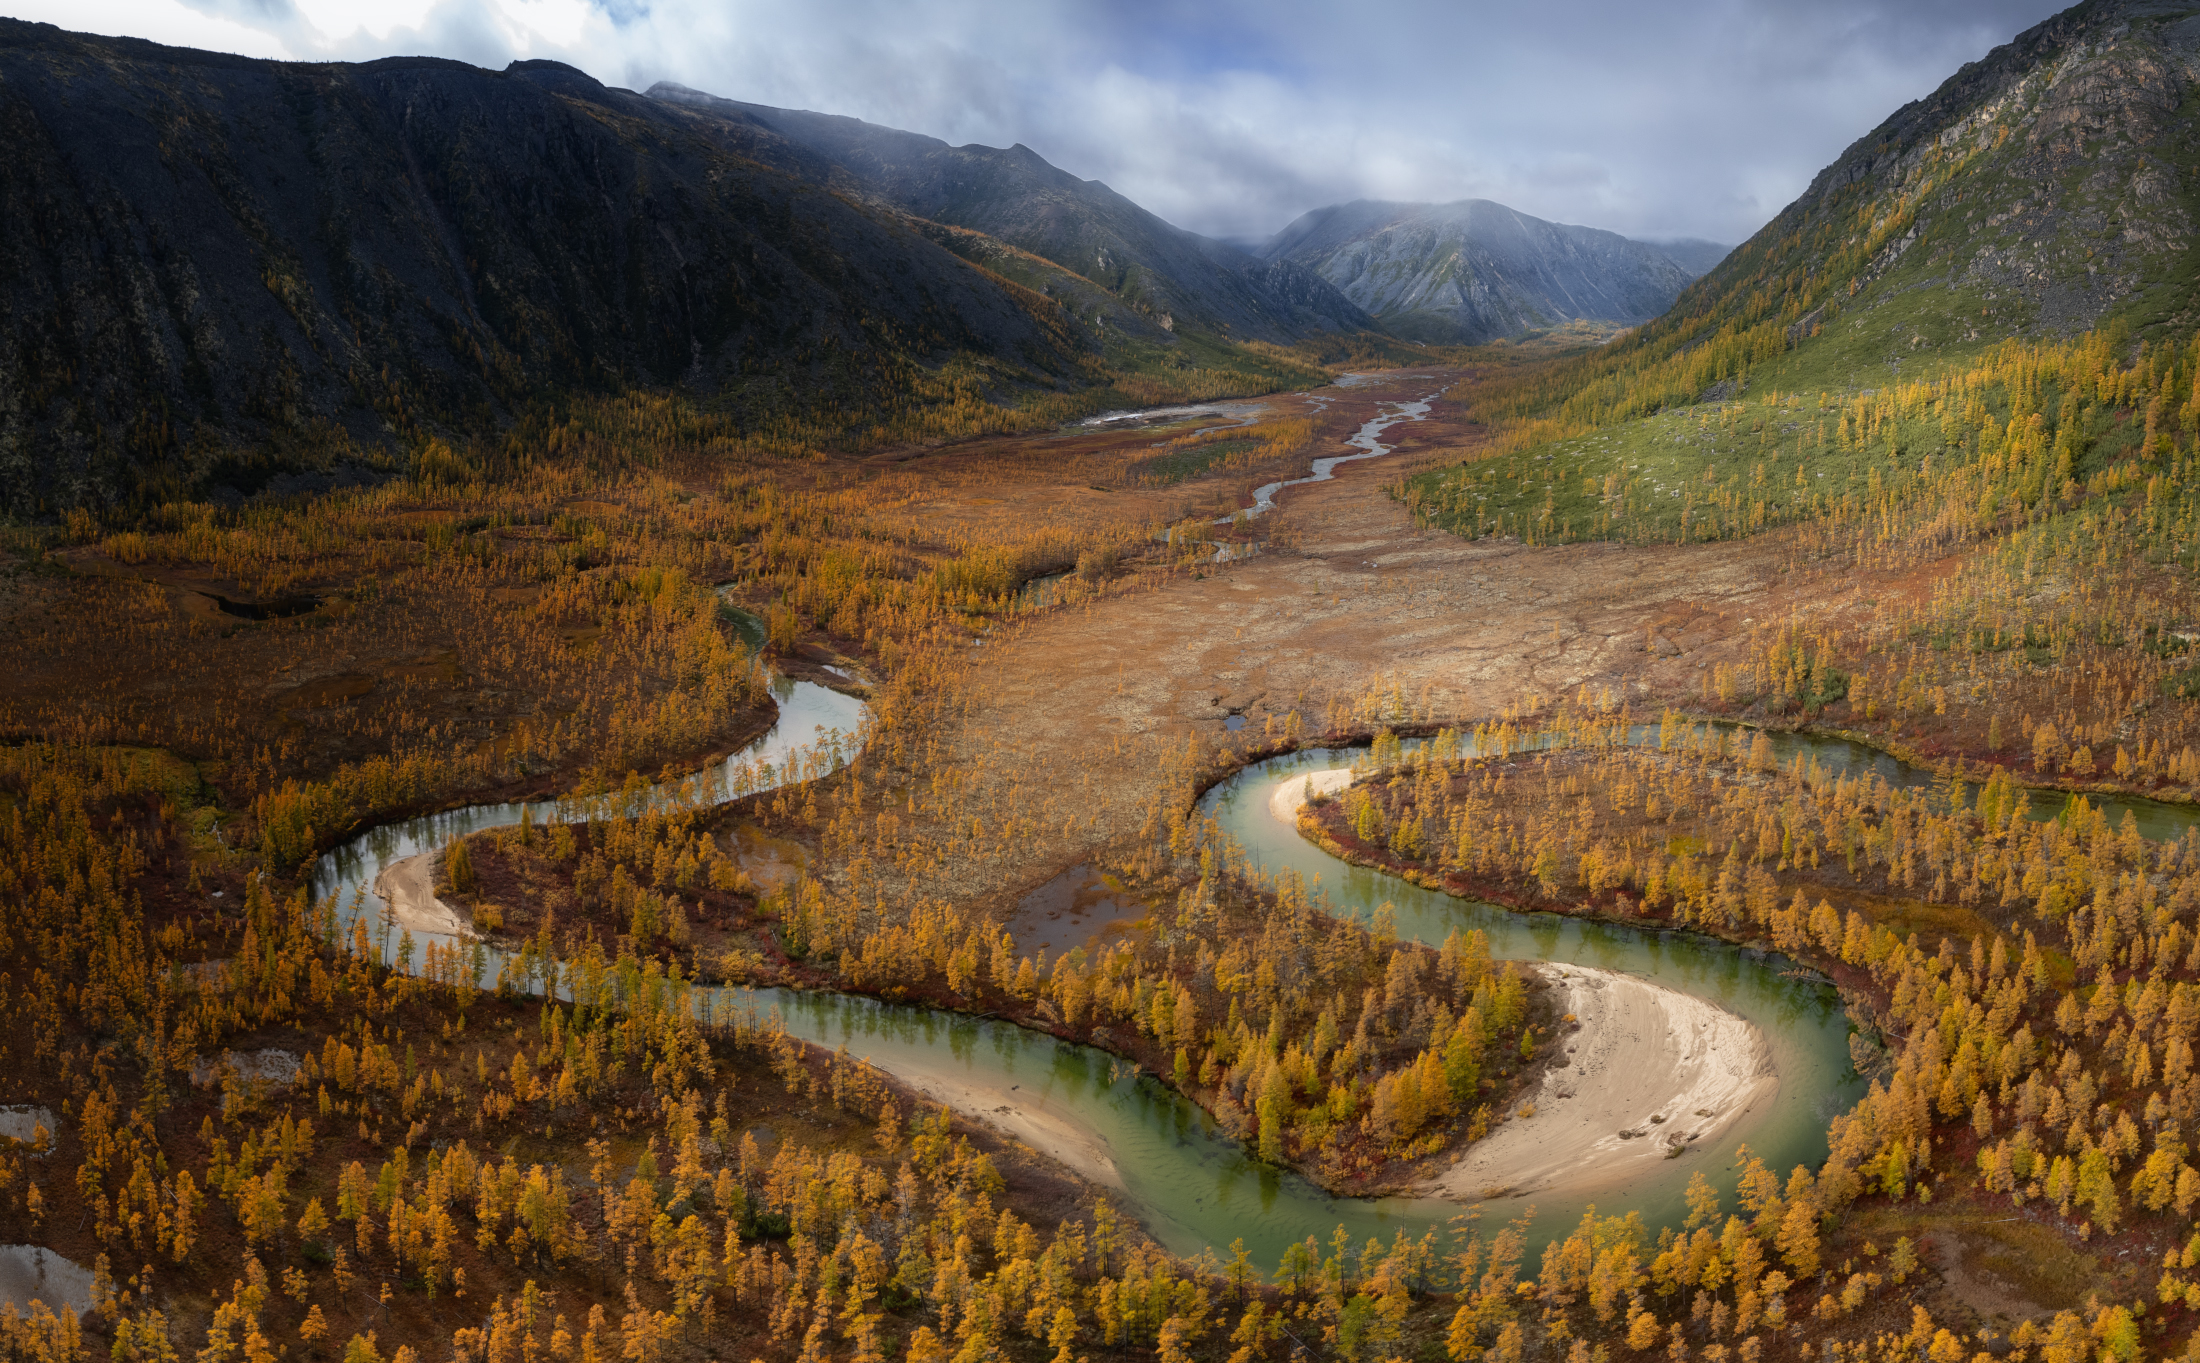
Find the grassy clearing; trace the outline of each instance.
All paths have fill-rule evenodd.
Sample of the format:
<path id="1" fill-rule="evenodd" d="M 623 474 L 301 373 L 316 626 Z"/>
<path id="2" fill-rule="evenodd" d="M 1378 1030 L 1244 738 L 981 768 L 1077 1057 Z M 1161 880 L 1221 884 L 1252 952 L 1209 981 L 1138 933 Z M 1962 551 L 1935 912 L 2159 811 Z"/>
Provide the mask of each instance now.
<path id="1" fill-rule="evenodd" d="M 1980 1207 L 1966 1198 L 1939 1204 L 1858 1204 L 1843 1225 L 1844 1240 L 1854 1239 L 1883 1249 L 1899 1237 L 1947 1235 L 1959 1242 L 1948 1247 L 1966 1270 L 1988 1272 L 2008 1282 L 2023 1297 L 2043 1312 L 2078 1307 L 2087 1293 L 2101 1288 L 2112 1271 L 2101 1257 L 2077 1250 L 2052 1227 L 2006 1213 L 1982 1217 Z"/>
<path id="2" fill-rule="evenodd" d="M 1252 449 L 1261 442 L 1250 439 L 1217 442 L 1173 449 L 1135 466 L 1133 473 L 1147 485 L 1170 486 L 1205 473 L 1223 463 L 1232 455 Z"/>
<path id="3" fill-rule="evenodd" d="M 1425 522 L 1466 536 L 1505 535 L 1540 543 L 1609 539 L 1640 543 L 1677 543 L 1739 538 L 1782 524 L 1828 516 L 1849 516 L 1938 486 L 1935 477 L 1981 457 L 1978 429 L 1990 419 L 2005 429 L 2013 409 L 2006 389 L 1922 399 L 1927 386 L 1993 369 L 1995 360 L 1970 351 L 1933 354 L 1911 378 L 1880 388 L 1789 387 L 1773 379 L 1806 380 L 1842 366 L 1841 352 L 1829 348 L 1819 360 L 1771 370 L 1758 396 L 1681 407 L 1478 462 L 1431 470 L 1404 482 L 1399 494 Z M 2069 426 L 2070 460 L 2061 466 L 2051 457 L 1981 510 L 2035 505 L 2070 477 L 2083 482 L 2129 456 L 2142 433 L 2131 412 L 2067 389 L 2030 402 L 2051 417 L 2046 436 Z"/>
<path id="4" fill-rule="evenodd" d="M 1479 463 L 1432 471 L 1407 482 L 1405 495 L 1427 521 L 1467 536 L 1510 535 L 1543 543 L 1587 539 L 1669 542 L 1730 538 L 1808 515 L 1829 500 L 1874 491 L 1901 477 L 1912 447 L 1928 440 L 1938 449 L 1938 430 L 1916 421 L 1874 450 L 1840 447 L 1841 405 L 1828 396 L 1779 396 L 1772 401 L 1711 403 L 1681 409 Z"/>

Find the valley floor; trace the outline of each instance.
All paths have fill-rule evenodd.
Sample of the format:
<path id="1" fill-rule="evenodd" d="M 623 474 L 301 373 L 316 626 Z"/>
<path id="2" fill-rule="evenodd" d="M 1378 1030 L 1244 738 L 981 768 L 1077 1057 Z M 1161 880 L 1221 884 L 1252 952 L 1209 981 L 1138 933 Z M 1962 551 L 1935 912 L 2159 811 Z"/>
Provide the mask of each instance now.
<path id="1" fill-rule="evenodd" d="M 1602 544 L 1532 548 L 1418 530 L 1387 488 L 1413 466 L 1470 453 L 1480 431 L 1447 399 L 1423 422 L 1392 429 L 1403 440 L 1398 455 L 1339 467 L 1335 481 L 1289 491 L 1270 525 L 1264 552 L 1152 592 L 1108 597 L 1045 615 L 975 649 L 971 719 L 952 736 L 952 762 L 999 786 L 1060 796 L 1050 827 L 987 862 L 958 861 L 943 880 L 920 874 L 901 883 L 905 891 L 994 903 L 1135 834 L 1162 779 L 1161 762 L 1193 741 L 1263 748 L 1297 710 L 1308 733 L 1321 731 L 1325 705 L 1377 692 L 1419 715 L 1448 719 L 1497 716 L 1599 687 L 1654 713 L 1661 699 L 1687 703 L 1711 667 L 1744 659 L 1753 626 L 1799 613 L 1820 621 L 1863 610 L 1864 585 L 1851 577 L 1790 586 L 1778 533 L 1736 544 L 1642 549 Z M 1419 396 L 1430 384 L 1422 375 L 1387 375 L 1338 402 L 1326 427 L 1348 433 L 1362 407 Z M 1376 717 L 1343 711 L 1336 726 L 1370 730 Z M 1077 827 L 1060 837 L 1065 814 Z"/>

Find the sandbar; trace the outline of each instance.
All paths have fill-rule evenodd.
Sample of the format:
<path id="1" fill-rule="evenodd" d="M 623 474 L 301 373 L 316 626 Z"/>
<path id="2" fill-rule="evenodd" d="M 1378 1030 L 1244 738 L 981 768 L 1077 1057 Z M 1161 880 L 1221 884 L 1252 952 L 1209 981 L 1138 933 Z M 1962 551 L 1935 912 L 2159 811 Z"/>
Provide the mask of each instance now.
<path id="1" fill-rule="evenodd" d="M 1773 1101 L 1779 1086 L 1768 1043 L 1755 1024 L 1704 999 L 1617 971 L 1557 963 L 1532 965 L 1562 996 L 1558 1009 L 1577 1018 L 1579 1029 L 1562 1031 L 1553 1044 L 1564 1046 L 1566 1063 L 1547 1070 L 1537 1089 L 1516 1101 L 1509 1116 L 1422 1191 L 1459 1200 L 1553 1191 L 1574 1194 L 1623 1185 L 1653 1172 L 1666 1160 L 1709 1149 L 1741 1116 Z"/>
<path id="2" fill-rule="evenodd" d="M 1421 1191 L 1458 1200 L 1554 1191 L 1571 1194 L 1625 1185 L 1664 1162 L 1716 1142 L 1741 1116 L 1776 1098 L 1779 1081 L 1766 1037 L 1753 1023 L 1702 998 L 1617 971 L 1559 963 L 1527 964 L 1562 994 L 1556 1011 L 1574 1016 L 1579 1028 L 1563 1031 L 1553 1042 L 1566 1048 L 1566 1064 L 1549 1068 L 1536 1089 L 1514 1101 L 1508 1116 Z M 1272 789 L 1269 812 L 1292 827 L 1310 792 L 1331 793 L 1350 785 L 1354 772 L 1337 767 L 1287 779 Z"/>
<path id="3" fill-rule="evenodd" d="M 976 1077 L 956 1066 L 931 1064 L 918 1057 L 897 1056 L 891 1066 L 872 1063 L 899 1081 L 958 1112 L 997 1129 L 1095 1183 L 1122 1190 L 1126 1187 L 1104 1139 L 1053 1109 L 1034 1087 L 1005 1085 Z"/>
<path id="4" fill-rule="evenodd" d="M 389 907 L 396 925 L 406 930 L 460 937 L 472 936 L 471 923 L 434 894 L 432 870 L 437 853 L 431 850 L 390 864 L 376 877 L 373 888 Z"/>
<path id="5" fill-rule="evenodd" d="M 1272 816 L 1287 826 L 1295 826 L 1298 810 L 1315 794 L 1328 795 L 1349 786 L 1355 774 L 1350 768 L 1331 768 L 1289 778 L 1277 784 L 1271 792 L 1269 807 Z"/>

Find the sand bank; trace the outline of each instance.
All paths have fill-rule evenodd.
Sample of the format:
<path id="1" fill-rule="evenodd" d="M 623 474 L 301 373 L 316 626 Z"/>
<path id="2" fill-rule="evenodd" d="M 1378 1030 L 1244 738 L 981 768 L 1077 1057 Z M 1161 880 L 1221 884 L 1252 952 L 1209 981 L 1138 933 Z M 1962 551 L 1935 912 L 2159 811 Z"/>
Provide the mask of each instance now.
<path id="1" fill-rule="evenodd" d="M 1778 1082 L 1765 1036 L 1753 1023 L 1695 996 L 1610 970 L 1546 962 L 1532 967 L 1562 994 L 1557 1011 L 1575 1016 L 1580 1028 L 1561 1034 L 1568 1064 L 1548 1070 L 1538 1089 L 1515 1101 L 1513 1112 L 1532 1107 L 1533 1117 L 1511 1116 L 1465 1152 L 1461 1160 L 1422 1191 L 1462 1200 L 1556 1190 L 1570 1195 L 1625 1184 L 1669 1159 L 1710 1147 L 1741 1115 L 1777 1096 Z M 1270 814 L 1290 826 L 1312 792 L 1330 793 L 1350 785 L 1352 771 L 1331 768 L 1282 781 L 1271 792 Z"/>
<path id="2" fill-rule="evenodd" d="M 0 1246 L 0 1300 L 12 1303 L 19 1311 L 26 1312 L 35 1300 L 57 1314 L 67 1308 L 82 1315 L 93 1309 L 95 1278 L 91 1271 L 42 1247 L 18 1244 Z"/>
<path id="3" fill-rule="evenodd" d="M 1269 808 L 1272 816 L 1287 826 L 1295 826 L 1298 810 L 1315 794 L 1331 794 L 1350 785 L 1354 774 L 1349 768 L 1335 768 L 1317 771 L 1285 780 L 1272 789 Z"/>
<path id="4" fill-rule="evenodd" d="M 1062 1109 L 1051 1104 L 1031 1085 L 1008 1085 L 981 1078 L 950 1064 L 935 1064 L 899 1056 L 892 1065 L 878 1067 L 910 1087 L 972 1119 L 983 1122 L 1096 1183 L 1118 1189 L 1125 1186 L 1104 1139 L 1083 1128 Z"/>
<path id="5" fill-rule="evenodd" d="M 373 889 L 390 907 L 395 921 L 400 929 L 459 937 L 472 936 L 471 925 L 467 918 L 438 898 L 433 889 L 433 869 L 436 852 L 425 852 L 390 864 L 376 878 Z"/>
<path id="6" fill-rule="evenodd" d="M 1573 1014 L 1582 1026 L 1559 1037 L 1569 1064 L 1548 1070 L 1539 1088 L 1514 1106 L 1533 1105 L 1534 1116 L 1508 1118 L 1423 1191 L 1462 1200 L 1556 1190 L 1571 1195 L 1622 1185 L 1650 1173 L 1668 1157 L 1688 1158 L 1711 1149 L 1741 1115 L 1775 1098 L 1779 1086 L 1768 1044 L 1756 1025 L 1709 1002 L 1620 972 L 1553 963 L 1534 966 L 1563 996 L 1559 1011 Z"/>

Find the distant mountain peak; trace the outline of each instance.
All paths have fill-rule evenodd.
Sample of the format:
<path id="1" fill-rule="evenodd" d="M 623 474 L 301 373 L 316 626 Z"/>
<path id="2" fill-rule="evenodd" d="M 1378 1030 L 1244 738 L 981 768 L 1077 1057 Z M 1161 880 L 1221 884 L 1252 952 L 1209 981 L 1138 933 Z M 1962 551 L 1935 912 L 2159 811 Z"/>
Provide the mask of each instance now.
<path id="1" fill-rule="evenodd" d="M 1317 275 L 1303 278 L 1264 270 L 1250 253 L 1172 225 L 1098 181 L 1079 179 L 1019 141 L 1006 149 L 978 145 L 952 146 L 939 139 L 839 116 L 744 103 L 661 82 L 647 96 L 720 116 L 742 128 L 765 130 L 780 143 L 761 152 L 812 157 L 840 178 L 836 183 L 881 205 L 942 226 L 979 232 L 1023 253 L 1051 262 L 1112 294 L 1171 336 L 1190 331 L 1243 340 L 1291 342 L 1311 333 L 1375 329 L 1374 319 Z"/>
<path id="2" fill-rule="evenodd" d="M 1579 320 L 1637 323 L 1662 313 L 1701 269 L 1688 267 L 1657 248 L 1599 229 L 1550 223 L 1488 199 L 1467 199 L 1438 204 L 1361 200 L 1311 210 L 1263 244 L 1258 253 L 1267 260 L 1289 260 L 1312 269 L 1397 335 L 1423 341 L 1477 343 Z"/>

